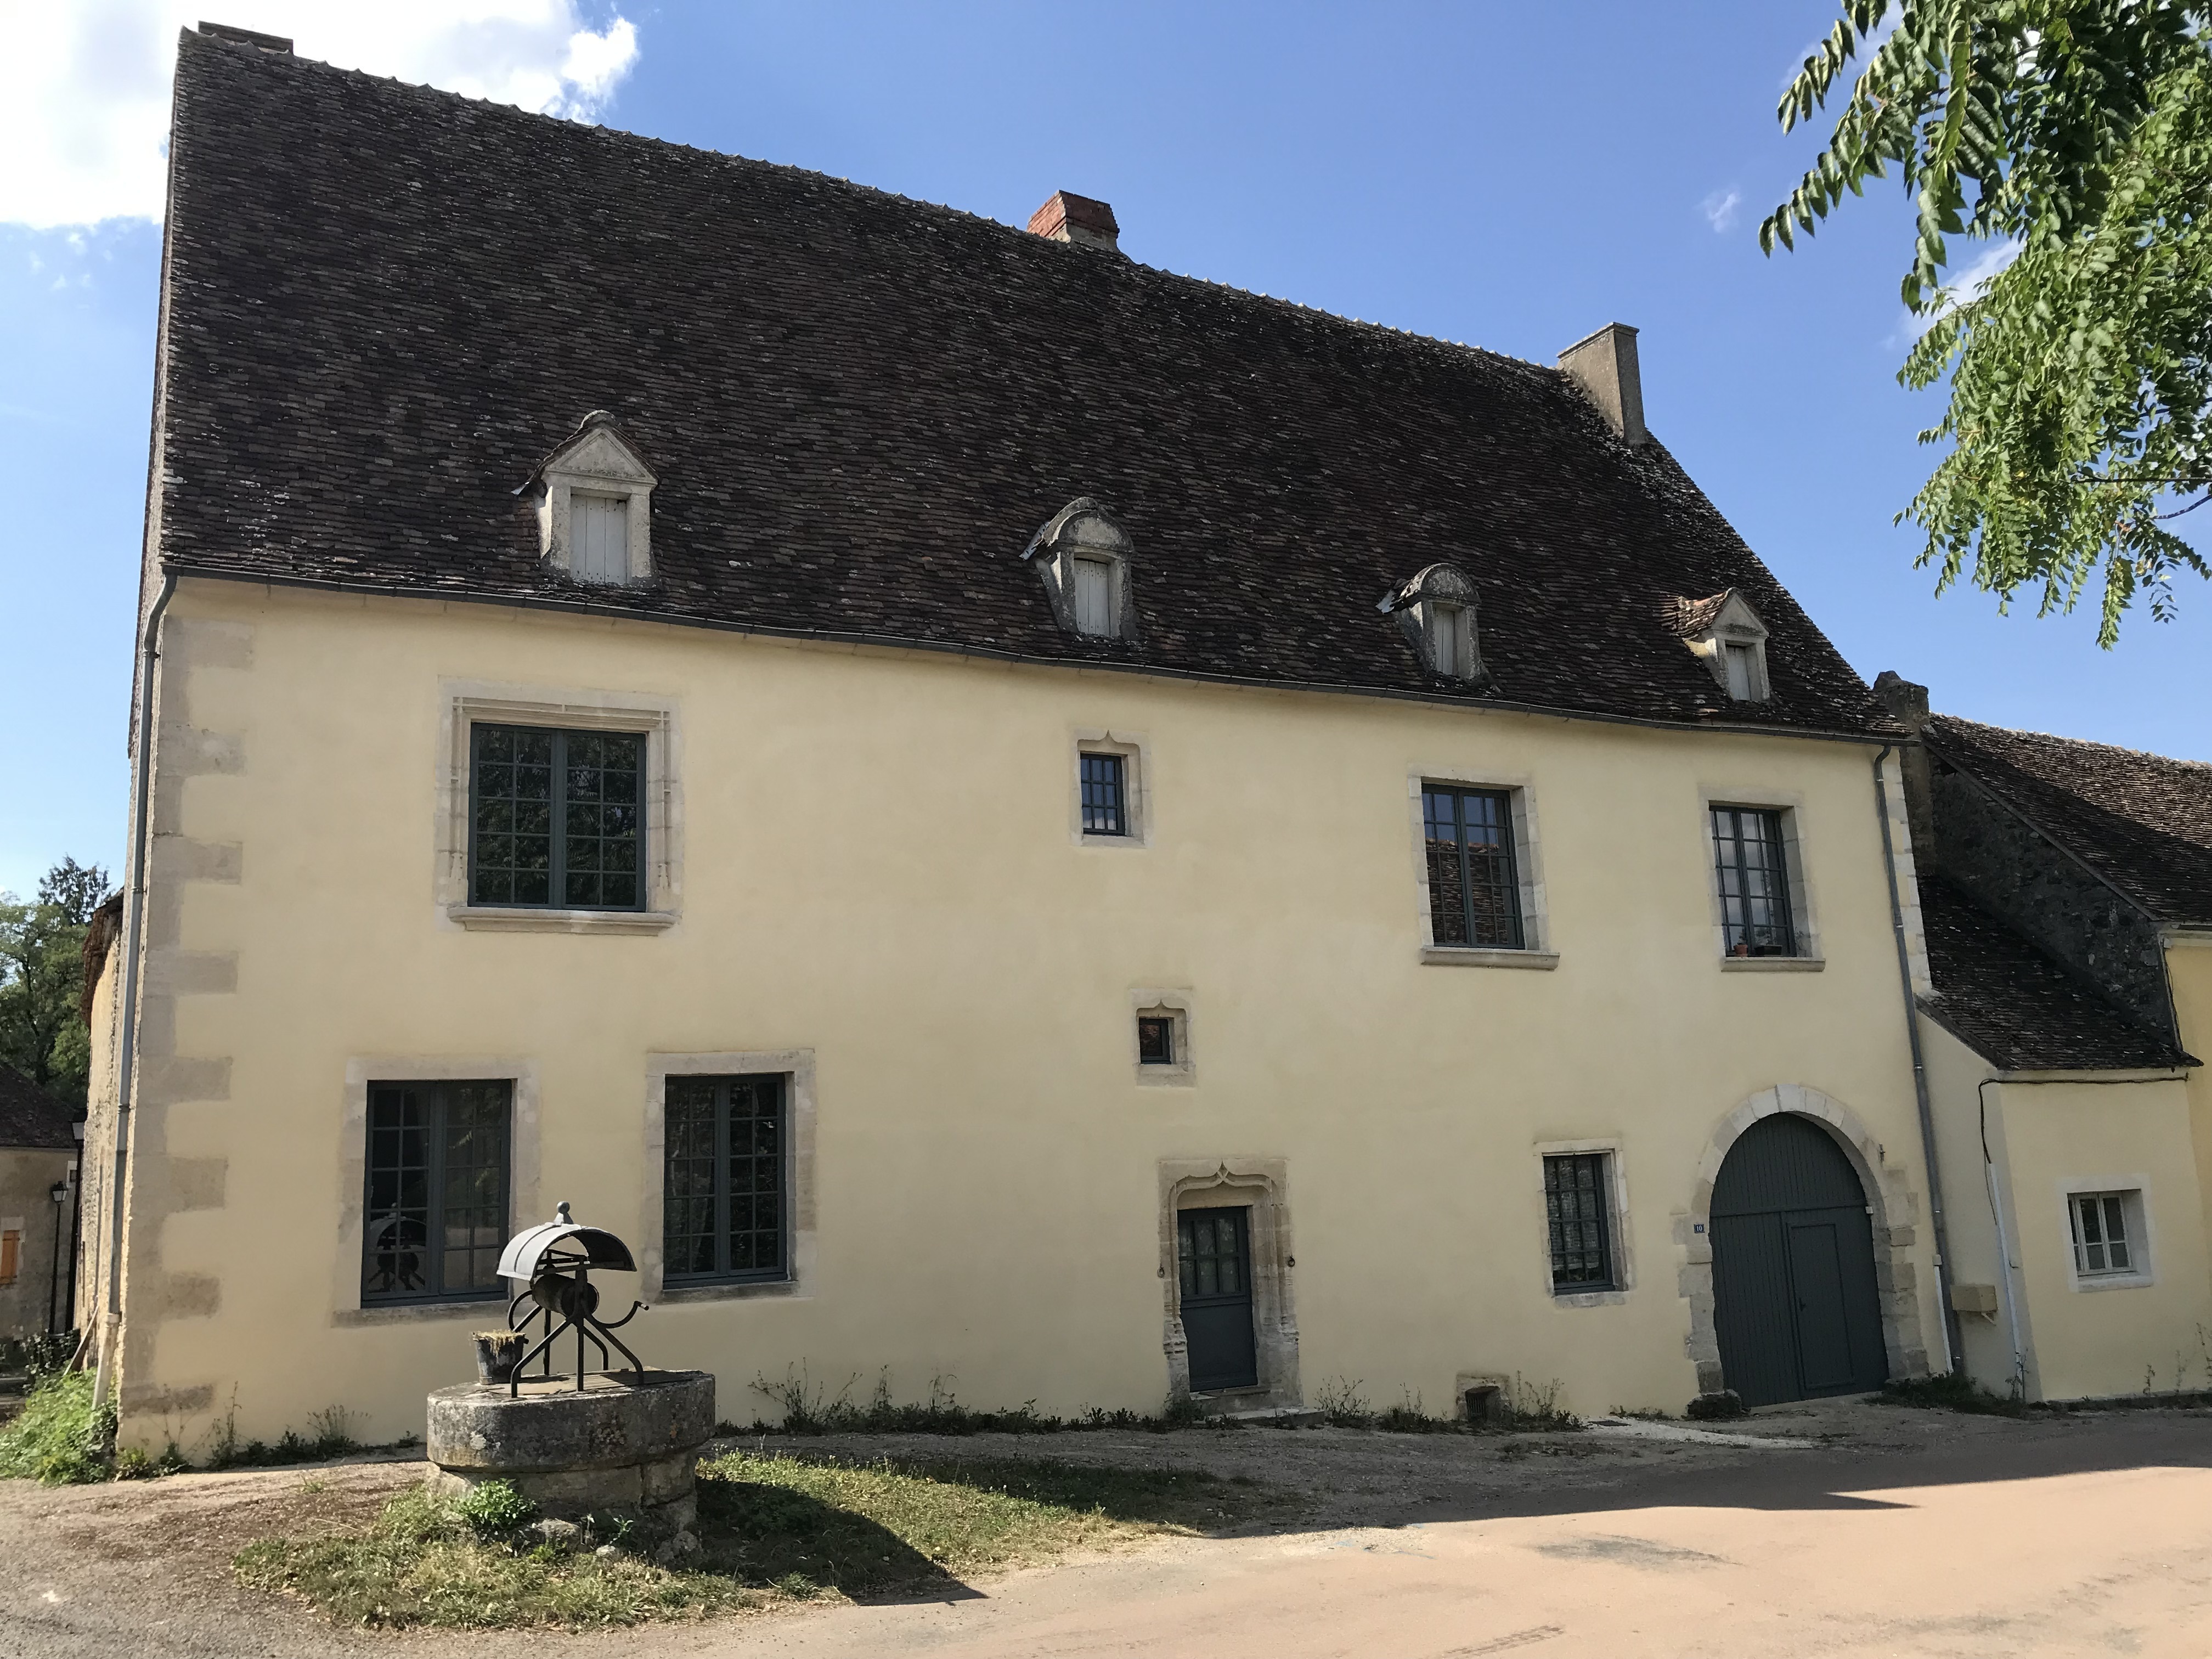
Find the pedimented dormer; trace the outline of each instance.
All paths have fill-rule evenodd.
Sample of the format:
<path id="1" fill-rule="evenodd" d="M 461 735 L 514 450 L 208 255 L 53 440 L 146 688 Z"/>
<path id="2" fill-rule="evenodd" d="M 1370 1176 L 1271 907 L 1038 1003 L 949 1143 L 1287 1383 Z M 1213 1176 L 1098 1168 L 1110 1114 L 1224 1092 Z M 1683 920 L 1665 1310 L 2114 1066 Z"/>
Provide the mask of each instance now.
<path id="1" fill-rule="evenodd" d="M 1037 569 L 1056 620 L 1070 633 L 1097 638 L 1133 638 L 1135 620 L 1131 590 L 1133 542 L 1117 521 L 1097 501 L 1084 496 L 1069 502 L 1035 535 L 1021 556 Z"/>
<path id="2" fill-rule="evenodd" d="M 1752 606 L 1733 587 L 1703 599 L 1678 601 L 1677 626 L 1689 648 L 1702 659 L 1710 672 L 1734 701 L 1764 702 L 1771 695 L 1765 659 L 1768 630 Z"/>
<path id="3" fill-rule="evenodd" d="M 1441 562 L 1425 568 L 1383 596 L 1376 608 L 1393 617 L 1429 674 L 1480 685 L 1489 684 L 1491 678 L 1481 659 L 1476 625 L 1478 597 L 1474 582 L 1459 565 Z"/>
<path id="4" fill-rule="evenodd" d="M 620 431 L 613 416 L 602 410 L 586 415 L 574 434 L 549 456 L 524 489 L 535 493 L 544 558 L 548 564 L 580 581 L 609 585 L 636 585 L 651 580 L 650 496 L 658 479 Z"/>

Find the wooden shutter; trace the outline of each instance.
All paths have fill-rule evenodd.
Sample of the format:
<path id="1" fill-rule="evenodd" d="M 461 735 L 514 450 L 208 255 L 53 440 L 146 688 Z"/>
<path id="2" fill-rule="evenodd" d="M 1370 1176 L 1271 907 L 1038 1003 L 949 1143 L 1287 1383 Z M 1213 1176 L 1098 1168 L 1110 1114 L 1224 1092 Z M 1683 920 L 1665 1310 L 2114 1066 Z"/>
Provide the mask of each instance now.
<path id="1" fill-rule="evenodd" d="M 571 574 L 580 580 L 620 582 L 629 580 L 628 534 L 629 504 L 626 499 L 577 494 L 570 497 Z"/>
<path id="2" fill-rule="evenodd" d="M 1073 589 L 1075 623 L 1079 633 L 1101 636 L 1111 634 L 1111 565 L 1108 561 L 1079 557 L 1073 561 Z"/>
<path id="3" fill-rule="evenodd" d="M 11 1230 L 0 1233 L 0 1285 L 12 1285 L 18 1277 L 21 1232 Z"/>

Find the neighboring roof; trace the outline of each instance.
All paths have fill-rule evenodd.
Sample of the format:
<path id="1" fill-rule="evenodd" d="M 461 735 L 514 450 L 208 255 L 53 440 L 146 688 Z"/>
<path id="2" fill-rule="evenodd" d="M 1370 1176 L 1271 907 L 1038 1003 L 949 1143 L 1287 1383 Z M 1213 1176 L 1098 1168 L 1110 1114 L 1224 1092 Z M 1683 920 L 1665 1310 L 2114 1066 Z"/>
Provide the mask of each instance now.
<path id="1" fill-rule="evenodd" d="M 1986 913 L 1947 878 L 1924 867 L 1918 875 L 1921 908 L 1935 995 L 1921 999 L 1922 1008 L 1975 1052 L 2002 1071 L 2063 1071 L 2161 1068 L 2199 1063 L 2162 1037 L 2147 1032 L 2111 1003 Z"/>
<path id="2" fill-rule="evenodd" d="M 672 621 L 1701 725 L 1745 725 L 1888 736 L 1894 729 L 1850 667 L 1657 442 L 1630 448 L 1558 369 L 1337 318 L 819 175 L 552 119 L 187 33 L 180 43 L 171 154 L 156 550 L 173 570 L 649 615 Z M 653 459 L 654 582 L 643 591 L 583 586 L 544 565 L 524 484 L 540 458 L 601 408 Z M 1060 629 L 1023 547 L 1071 499 L 1102 500 L 1134 539 L 1132 638 L 1078 640 Z M 1475 577 L 1491 692 L 1430 676 L 1376 596 L 1442 559 Z M 1668 625 L 1678 599 L 1740 590 L 1768 625 L 1771 701 L 1735 705 Z"/>
<path id="3" fill-rule="evenodd" d="M 2159 922 L 2212 927 L 2212 766 L 2094 743 L 1990 726 L 1948 716 L 1936 716 L 1922 732 L 1932 752 L 1965 772 Z"/>
<path id="4" fill-rule="evenodd" d="M 75 1114 L 21 1073 L 0 1062 L 0 1148 L 75 1148 L 76 1142 L 71 1127 Z"/>

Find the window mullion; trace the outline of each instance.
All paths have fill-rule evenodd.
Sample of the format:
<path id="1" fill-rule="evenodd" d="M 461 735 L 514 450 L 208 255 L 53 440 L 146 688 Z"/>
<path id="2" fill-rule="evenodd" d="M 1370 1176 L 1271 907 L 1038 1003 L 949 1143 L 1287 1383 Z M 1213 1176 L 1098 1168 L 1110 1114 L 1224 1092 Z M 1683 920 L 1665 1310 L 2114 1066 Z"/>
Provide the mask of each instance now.
<path id="1" fill-rule="evenodd" d="M 732 1083 L 724 1079 L 715 1085 L 714 1106 L 714 1212 L 715 1272 L 727 1275 L 732 1269 L 731 1243 L 731 1121 L 732 1112 Z"/>
<path id="2" fill-rule="evenodd" d="M 426 1220 L 424 1246 L 426 1294 L 441 1297 L 447 1290 L 444 1267 L 445 1212 L 445 1158 L 447 1127 L 447 1092 L 442 1085 L 424 1085 L 425 1173 Z"/>
<path id="3" fill-rule="evenodd" d="M 1451 794 L 1455 852 L 1461 866 L 1461 902 L 1463 934 L 1468 946 L 1479 946 L 1474 873 L 1468 844 L 1466 792 L 1455 790 Z"/>

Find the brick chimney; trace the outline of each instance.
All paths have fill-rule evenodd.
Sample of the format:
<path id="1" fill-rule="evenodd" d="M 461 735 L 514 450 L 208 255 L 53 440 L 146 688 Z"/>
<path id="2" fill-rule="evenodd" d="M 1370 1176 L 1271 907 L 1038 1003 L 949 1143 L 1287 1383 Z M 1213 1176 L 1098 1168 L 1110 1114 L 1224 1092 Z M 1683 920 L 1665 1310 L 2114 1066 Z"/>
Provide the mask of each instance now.
<path id="1" fill-rule="evenodd" d="M 1118 252 L 1118 226 L 1109 204 L 1062 191 L 1054 192 L 1030 217 L 1027 228 L 1032 234 Z"/>
<path id="2" fill-rule="evenodd" d="M 1559 357 L 1558 367 L 1573 379 L 1604 416 L 1619 435 L 1632 447 L 1648 441 L 1642 399 L 1636 328 L 1615 322 L 1610 324 L 1565 349 Z"/>

